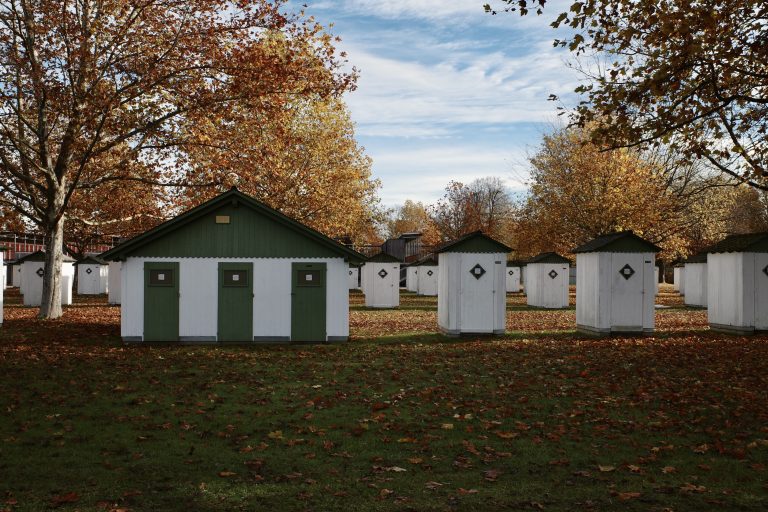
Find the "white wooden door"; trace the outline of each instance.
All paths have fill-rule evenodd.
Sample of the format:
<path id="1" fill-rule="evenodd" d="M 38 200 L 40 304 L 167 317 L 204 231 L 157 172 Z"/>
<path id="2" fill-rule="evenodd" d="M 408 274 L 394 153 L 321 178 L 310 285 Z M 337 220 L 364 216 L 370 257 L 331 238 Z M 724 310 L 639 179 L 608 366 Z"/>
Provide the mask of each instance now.
<path id="1" fill-rule="evenodd" d="M 645 279 L 644 272 L 645 268 L 643 255 L 636 253 L 617 253 L 612 256 L 611 275 L 611 327 L 642 327 L 644 310 L 643 305 L 643 284 Z"/>

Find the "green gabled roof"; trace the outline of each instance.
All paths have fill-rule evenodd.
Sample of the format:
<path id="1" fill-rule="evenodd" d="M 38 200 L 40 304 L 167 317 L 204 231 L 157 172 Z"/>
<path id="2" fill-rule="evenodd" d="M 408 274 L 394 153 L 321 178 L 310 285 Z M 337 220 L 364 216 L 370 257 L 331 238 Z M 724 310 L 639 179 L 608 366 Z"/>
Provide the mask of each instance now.
<path id="1" fill-rule="evenodd" d="M 381 252 L 368 258 L 366 261 L 370 262 L 393 263 L 401 263 L 401 260 L 389 254 Z"/>
<path id="2" fill-rule="evenodd" d="M 465 253 L 509 253 L 513 249 L 492 238 L 480 231 L 476 231 L 460 237 L 456 240 L 448 242 L 436 249 L 436 253 L 450 252 Z"/>
<path id="3" fill-rule="evenodd" d="M 713 245 L 701 252 L 705 253 L 745 252 L 759 252 L 761 253 L 768 252 L 768 233 L 751 233 L 753 234 L 730 235 L 720 242 Z"/>
<path id="4" fill-rule="evenodd" d="M 36 262 L 45 261 L 46 257 L 46 252 L 39 250 L 22 257 L 16 260 L 13 264 L 20 264 L 29 261 Z M 75 260 L 66 254 L 63 254 L 62 262 L 74 262 Z"/>
<path id="5" fill-rule="evenodd" d="M 661 251 L 659 247 L 633 233 L 632 231 L 624 231 L 622 232 L 612 233 L 600 236 L 573 250 L 573 253 L 606 252 L 639 253 L 648 252 L 657 253 Z"/>
<path id="6" fill-rule="evenodd" d="M 309 227 L 242 193 L 234 188 L 176 217 L 101 254 L 101 258 L 111 261 L 120 261 L 130 256 L 161 257 L 248 257 L 273 258 L 298 257 L 342 257 L 353 263 L 360 263 L 366 259 L 363 255 Z M 226 218 L 226 222 L 219 222 L 217 217 Z"/>
<path id="7" fill-rule="evenodd" d="M 507 267 L 522 267 L 527 266 L 528 262 L 527 260 L 508 260 L 506 264 Z"/>
<path id="8" fill-rule="evenodd" d="M 91 264 L 106 265 L 109 263 L 102 258 L 92 255 L 90 255 L 80 260 L 76 263 L 77 265 L 84 264 Z"/>
<path id="9" fill-rule="evenodd" d="M 549 263 L 558 264 L 562 263 L 569 264 L 572 262 L 570 260 L 554 252 L 546 252 L 538 255 L 528 260 L 528 264 L 543 263 Z"/>

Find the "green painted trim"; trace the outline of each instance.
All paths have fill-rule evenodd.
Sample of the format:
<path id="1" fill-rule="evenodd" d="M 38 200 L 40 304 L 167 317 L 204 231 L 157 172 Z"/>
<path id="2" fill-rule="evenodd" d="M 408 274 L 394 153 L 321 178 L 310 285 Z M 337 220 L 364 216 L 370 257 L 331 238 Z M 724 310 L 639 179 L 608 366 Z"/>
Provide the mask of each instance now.
<path id="1" fill-rule="evenodd" d="M 383 252 L 377 254 L 368 258 L 366 262 L 399 263 L 402 261 L 391 255 L 387 254 Z"/>
<path id="2" fill-rule="evenodd" d="M 642 253 L 657 253 L 662 251 L 659 247 L 635 234 L 631 231 L 623 231 L 623 232 L 607 234 L 596 238 L 578 247 L 572 251 L 575 254 L 581 253 L 600 252 Z"/>
<path id="3" fill-rule="evenodd" d="M 99 255 L 104 259 L 114 261 L 123 261 L 130 256 L 161 257 L 320 257 L 326 256 L 341 257 L 353 263 L 361 263 L 366 259 L 363 255 L 246 195 L 233 188 L 228 191 L 113 248 Z M 200 244 L 210 243 L 210 240 L 197 238 L 189 241 L 180 248 L 162 247 L 155 247 L 155 251 L 141 251 L 154 242 L 161 241 L 181 228 L 210 215 L 212 223 L 216 213 L 225 208 L 229 210 L 245 207 L 263 217 L 315 243 L 300 247 L 311 254 L 302 254 L 301 250 L 285 254 L 277 254 L 261 256 L 256 248 L 267 246 L 262 238 L 257 240 L 239 239 L 233 240 L 230 247 L 216 249 L 215 254 L 204 253 L 200 248 Z M 231 224 L 222 224 L 217 226 L 225 229 L 231 227 Z M 306 250 L 308 245 L 315 245 L 314 249 Z M 199 250 L 194 250 L 196 243 Z M 158 250 L 164 254 L 157 254 Z"/>
<path id="4" fill-rule="evenodd" d="M 571 264 L 570 260 L 554 252 L 545 252 L 547 253 L 542 253 L 533 258 L 529 260 L 527 264 L 545 263 L 556 264 Z"/>

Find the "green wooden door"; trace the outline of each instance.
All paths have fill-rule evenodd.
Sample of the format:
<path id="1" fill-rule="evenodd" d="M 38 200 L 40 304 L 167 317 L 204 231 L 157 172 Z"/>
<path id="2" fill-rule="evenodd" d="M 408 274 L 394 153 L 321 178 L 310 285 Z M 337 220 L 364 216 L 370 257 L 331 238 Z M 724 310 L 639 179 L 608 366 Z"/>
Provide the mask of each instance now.
<path id="1" fill-rule="evenodd" d="M 291 336 L 291 341 L 326 341 L 326 263 L 292 263 L 292 270 Z"/>
<path id="2" fill-rule="evenodd" d="M 253 341 L 253 263 L 219 263 L 218 310 L 218 341 Z"/>
<path id="3" fill-rule="evenodd" d="M 179 262 L 145 262 L 144 267 L 144 341 L 179 341 Z"/>

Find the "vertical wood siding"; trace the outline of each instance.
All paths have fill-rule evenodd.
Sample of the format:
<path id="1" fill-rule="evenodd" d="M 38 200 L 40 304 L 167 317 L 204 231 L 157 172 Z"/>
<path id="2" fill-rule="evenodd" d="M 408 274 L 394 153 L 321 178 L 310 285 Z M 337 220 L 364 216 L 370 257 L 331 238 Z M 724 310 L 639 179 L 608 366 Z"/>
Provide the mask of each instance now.
<path id="1" fill-rule="evenodd" d="M 380 262 L 369 261 L 364 267 L 366 273 L 364 290 L 366 307 L 381 308 L 393 308 L 399 306 L 399 295 L 400 263 Z M 383 278 L 378 274 L 382 271 L 386 271 L 386 276 Z"/>
<path id="2" fill-rule="evenodd" d="M 291 333 L 291 263 L 296 262 L 325 262 L 327 266 L 326 282 L 327 304 L 326 323 L 328 337 L 345 338 L 349 336 L 348 295 L 348 265 L 342 258 L 322 259 L 275 259 L 213 258 L 128 258 L 122 267 L 121 335 L 125 338 L 143 337 L 143 268 L 146 261 L 178 261 L 180 265 L 179 275 L 180 313 L 179 335 L 183 338 L 215 338 L 217 334 L 218 296 L 218 262 L 252 262 L 254 266 L 253 273 L 253 336 L 259 338 L 287 339 Z"/>
<path id="3" fill-rule="evenodd" d="M 23 295 L 23 302 L 25 306 L 39 306 L 42 301 L 42 292 L 43 278 L 37 274 L 39 269 L 44 269 L 45 266 L 44 262 L 28 261 L 21 264 L 22 280 L 22 285 L 21 292 Z M 69 262 L 62 263 L 61 282 L 61 301 L 63 305 L 71 305 L 73 296 L 72 291 L 74 280 L 75 271 L 73 263 Z"/>
<path id="4" fill-rule="evenodd" d="M 109 304 L 121 304 L 121 289 L 122 281 L 121 274 L 122 262 L 110 262 L 108 268 L 108 300 Z"/>
<path id="5" fill-rule="evenodd" d="M 569 293 L 569 272 L 570 268 L 568 264 L 558 263 L 535 263 L 527 265 L 528 275 L 527 305 L 531 306 L 546 308 L 566 308 L 569 304 L 568 291 Z M 553 271 L 557 273 L 554 279 L 549 274 Z"/>
<path id="6" fill-rule="evenodd" d="M 707 280 L 707 263 L 687 263 L 682 278 L 686 292 L 684 299 L 686 305 L 707 307 L 707 302 L 708 289 Z"/>
<path id="7" fill-rule="evenodd" d="M 430 266 L 418 266 L 419 274 L 418 272 L 417 291 L 418 295 L 429 296 L 434 296 L 438 295 L 438 290 L 439 268 L 440 267 L 432 265 Z M 431 271 L 432 275 L 428 275 Z"/>

